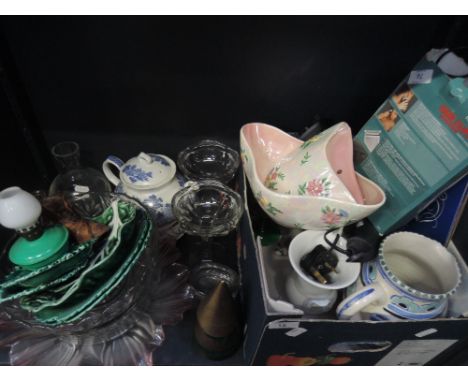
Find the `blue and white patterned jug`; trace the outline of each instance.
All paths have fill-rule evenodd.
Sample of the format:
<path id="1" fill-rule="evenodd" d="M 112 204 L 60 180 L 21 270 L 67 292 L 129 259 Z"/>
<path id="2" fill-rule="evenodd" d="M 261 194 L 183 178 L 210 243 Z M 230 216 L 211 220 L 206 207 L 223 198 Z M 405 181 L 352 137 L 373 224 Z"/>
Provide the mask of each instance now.
<path id="1" fill-rule="evenodd" d="M 116 186 L 115 192 L 119 193 L 123 193 L 140 201 L 148 207 L 153 214 L 158 225 L 164 225 L 170 223 L 174 220 L 171 203 L 173 195 L 183 187 L 185 180 L 176 170 L 176 164 L 167 156 L 142 152 L 138 156 L 131 159 L 125 163 L 120 159 L 111 155 L 103 162 L 102 168 L 105 175 L 110 182 Z M 119 172 L 119 177 L 115 176 L 111 169 L 114 166 Z"/>
<path id="2" fill-rule="evenodd" d="M 375 260 L 363 264 L 360 279 L 346 291 L 347 297 L 337 306 L 337 313 L 338 319 L 351 320 L 358 320 L 362 319 L 379 321 L 422 320 L 443 317 L 447 314 L 448 297 L 454 294 L 461 281 L 460 271 L 456 258 L 443 246 L 439 242 L 415 233 L 402 231 L 394 233 L 386 237 L 380 245 L 379 254 Z"/>

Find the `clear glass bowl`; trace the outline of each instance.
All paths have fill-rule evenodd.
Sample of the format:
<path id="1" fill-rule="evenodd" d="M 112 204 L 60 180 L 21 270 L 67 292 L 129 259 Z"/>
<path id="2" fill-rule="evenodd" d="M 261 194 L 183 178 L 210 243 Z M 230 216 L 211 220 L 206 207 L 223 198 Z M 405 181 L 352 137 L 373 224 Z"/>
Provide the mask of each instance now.
<path id="1" fill-rule="evenodd" d="M 233 269 L 223 264 L 212 261 L 203 261 L 193 269 L 192 268 L 189 281 L 196 291 L 197 296 L 200 298 L 204 297 L 221 282 L 225 283 L 229 289 L 233 297 L 236 297 L 239 287 L 239 276 Z"/>
<path id="2" fill-rule="evenodd" d="M 22 309 L 16 301 L 0 304 L 0 346 L 10 346 L 10 363 L 16 365 L 129 365 L 152 364 L 152 351 L 163 342 L 165 336 L 161 325 L 178 323 L 182 318 L 184 312 L 192 307 L 195 297 L 192 289 L 188 284 L 188 269 L 176 262 L 178 256 L 173 238 L 159 237 L 157 230 L 153 229 L 150 239 L 141 256 L 120 284 L 104 300 L 78 320 L 68 324 L 51 326 L 38 322 L 32 314 Z M 93 207 L 92 213 L 98 215 L 115 199 L 133 203 L 140 209 L 145 210 L 144 206 L 137 201 L 124 195 L 110 194 L 90 194 L 89 201 Z M 0 278 L 11 269 L 7 256 L 8 244 L 0 256 Z M 66 195 L 68 203 L 83 203 L 83 194 L 71 193 Z"/>
<path id="3" fill-rule="evenodd" d="M 206 180 L 197 182 L 189 182 L 186 187 L 177 192 L 172 199 L 173 212 L 182 230 L 186 233 L 206 238 L 226 235 L 236 227 L 243 213 L 243 205 L 241 196 L 230 188 L 215 180 Z"/>
<path id="4" fill-rule="evenodd" d="M 209 179 L 217 180 L 226 184 L 232 180 L 239 166 L 239 154 L 234 150 L 220 142 L 213 140 L 204 140 L 193 146 L 189 146 L 179 153 L 177 161 L 178 167 L 187 178 L 194 181 Z"/>

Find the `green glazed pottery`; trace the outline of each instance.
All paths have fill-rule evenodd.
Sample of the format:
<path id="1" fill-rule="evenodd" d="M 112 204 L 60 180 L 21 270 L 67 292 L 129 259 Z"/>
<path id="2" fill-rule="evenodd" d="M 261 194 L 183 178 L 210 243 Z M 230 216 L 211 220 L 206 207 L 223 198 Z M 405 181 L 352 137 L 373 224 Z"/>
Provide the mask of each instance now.
<path id="1" fill-rule="evenodd" d="M 33 270 L 49 264 L 54 261 L 62 255 L 68 250 L 68 244 L 69 232 L 64 226 L 59 225 L 45 229 L 42 235 L 37 239 L 30 241 L 23 237 L 18 238 L 11 247 L 9 253 L 9 258 L 11 262 L 25 269 Z"/>
<path id="2" fill-rule="evenodd" d="M 142 216 L 139 210 L 134 224 L 139 228 L 134 230 L 132 237 L 125 243 L 118 247 L 114 254 L 106 258 L 86 273 L 85 277 L 80 277 L 80 282 L 70 287 L 66 293 L 60 299 L 53 301 L 51 300 L 35 310 L 37 319 L 42 322 L 55 325 L 66 323 L 76 320 L 99 303 L 104 298 L 120 283 L 144 250 L 149 239 L 151 230 L 151 223 L 147 216 Z"/>
<path id="3" fill-rule="evenodd" d="M 76 276 L 87 266 L 85 262 L 78 267 L 60 277 L 45 283 L 37 285 L 36 287 L 30 288 L 18 288 L 0 289 L 0 303 L 20 298 L 26 296 L 32 295 L 41 291 L 46 290 L 52 287 L 63 283 Z"/>
<path id="4" fill-rule="evenodd" d="M 113 218 L 113 229 L 110 234 L 106 244 L 97 255 L 96 254 L 87 268 L 78 278 L 65 289 L 61 288 L 58 290 L 47 293 L 49 300 L 35 307 L 33 312 L 38 312 L 48 307 L 59 306 L 73 304 L 73 302 L 87 295 L 97 288 L 99 284 L 103 282 L 108 274 L 118 266 L 122 259 L 126 254 L 126 250 L 128 246 L 124 244 L 120 245 L 121 237 L 125 236 L 133 236 L 139 232 L 134 228 L 139 224 L 137 217 L 133 220 L 128 219 L 122 226 L 119 218 L 117 213 L 115 218 Z M 130 213 L 126 216 L 135 217 L 136 212 L 132 207 L 128 205 L 135 213 Z M 136 241 L 130 237 L 123 243 L 131 243 Z M 117 211 L 116 204 L 111 207 Z"/>
<path id="5" fill-rule="evenodd" d="M 119 218 L 121 222 L 125 223 L 131 220 L 135 217 L 136 210 L 134 206 L 129 203 L 121 201 L 114 201 L 101 215 L 93 219 L 95 221 L 99 223 L 107 225 L 111 224 L 114 217 Z M 118 215 L 114 215 L 114 208 L 117 207 Z"/>
<path id="6" fill-rule="evenodd" d="M 16 286 L 35 287 L 43 283 L 46 283 L 67 273 L 89 260 L 93 253 L 92 250 L 96 240 L 91 240 L 74 247 L 71 251 L 63 255 L 55 261 L 49 264 L 32 271 L 25 270 L 21 268 L 15 268 L 11 273 L 6 276 L 4 281 L 0 285 L 0 289 L 8 289 Z"/>
<path id="7" fill-rule="evenodd" d="M 116 273 L 105 283 L 86 301 L 79 305 L 72 311 L 70 313 L 64 322 L 67 323 L 73 322 L 81 317 L 87 312 L 93 308 L 112 292 L 122 281 L 138 260 L 146 248 L 147 244 L 149 240 L 152 226 L 150 221 L 147 219 L 147 227 L 145 235 L 139 240 L 138 249 L 135 249 L 125 261 Z"/>
<path id="8" fill-rule="evenodd" d="M 9 252 L 10 260 L 18 265 L 0 282 L 0 302 L 17 300 L 22 309 L 33 314 L 36 320 L 44 324 L 55 326 L 75 321 L 97 305 L 121 283 L 145 250 L 152 231 L 152 223 L 147 211 L 138 209 L 130 202 L 115 199 L 108 208 L 94 220 L 111 227 L 111 231 L 106 236 L 74 246 L 71 251 L 67 252 L 68 240 L 68 230 L 60 226 L 53 227 L 50 234 L 41 236 L 45 241 L 36 244 L 34 250 L 27 251 L 15 242 Z"/>

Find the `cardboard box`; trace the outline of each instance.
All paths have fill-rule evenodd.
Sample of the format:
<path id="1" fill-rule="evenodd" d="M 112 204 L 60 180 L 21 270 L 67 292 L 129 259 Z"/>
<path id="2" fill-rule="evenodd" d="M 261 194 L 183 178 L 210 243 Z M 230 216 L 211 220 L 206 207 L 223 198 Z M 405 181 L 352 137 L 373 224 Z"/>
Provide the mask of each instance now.
<path id="1" fill-rule="evenodd" d="M 465 100 L 468 90 L 461 77 L 453 78 L 443 72 L 440 67 L 425 56 L 412 70 L 357 133 L 354 142 L 356 171 L 372 180 L 382 187 L 387 197 L 385 204 L 368 218 L 380 234 L 388 234 L 407 223 L 442 192 L 452 186 L 468 172 L 468 104 Z"/>
<path id="2" fill-rule="evenodd" d="M 323 365 L 336 364 L 359 365 L 409 365 L 442 364 L 460 351 L 468 341 L 468 319 L 443 319 L 419 321 L 385 322 L 363 321 L 341 321 L 334 319 L 333 312 L 320 318 L 305 318 L 302 313 L 287 302 L 276 298 L 281 294 L 281 285 L 275 285 L 274 278 L 282 276 L 280 272 L 288 272 L 289 262 L 287 258 L 274 260 L 267 248 L 262 248 L 252 226 L 251 212 L 255 199 L 248 197 L 250 190 L 244 176 L 241 180 L 241 192 L 244 196 L 246 210 L 241 221 L 241 237 L 239 256 L 246 324 L 246 329 L 243 347 L 244 357 L 247 363 L 253 365 Z M 282 266 L 275 267 L 277 275 L 272 270 L 272 261 L 283 262 Z M 450 249 L 456 252 L 455 246 L 451 245 Z"/>

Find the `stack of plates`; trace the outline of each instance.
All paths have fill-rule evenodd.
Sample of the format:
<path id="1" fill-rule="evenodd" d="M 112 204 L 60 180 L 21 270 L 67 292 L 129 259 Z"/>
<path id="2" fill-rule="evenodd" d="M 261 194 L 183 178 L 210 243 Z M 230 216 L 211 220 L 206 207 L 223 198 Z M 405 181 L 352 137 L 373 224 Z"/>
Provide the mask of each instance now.
<path id="1" fill-rule="evenodd" d="M 114 199 L 106 210 L 94 220 L 110 226 L 110 231 L 106 236 L 71 246 L 71 250 L 52 263 L 32 271 L 19 268 L 15 268 L 0 281 L 0 303 L 14 301 L 24 310 L 33 315 L 38 322 L 50 325 L 68 324 L 80 318 L 92 309 L 121 284 L 122 281 L 138 260 L 148 244 L 152 228 L 151 220 L 146 210 L 127 200 Z"/>

